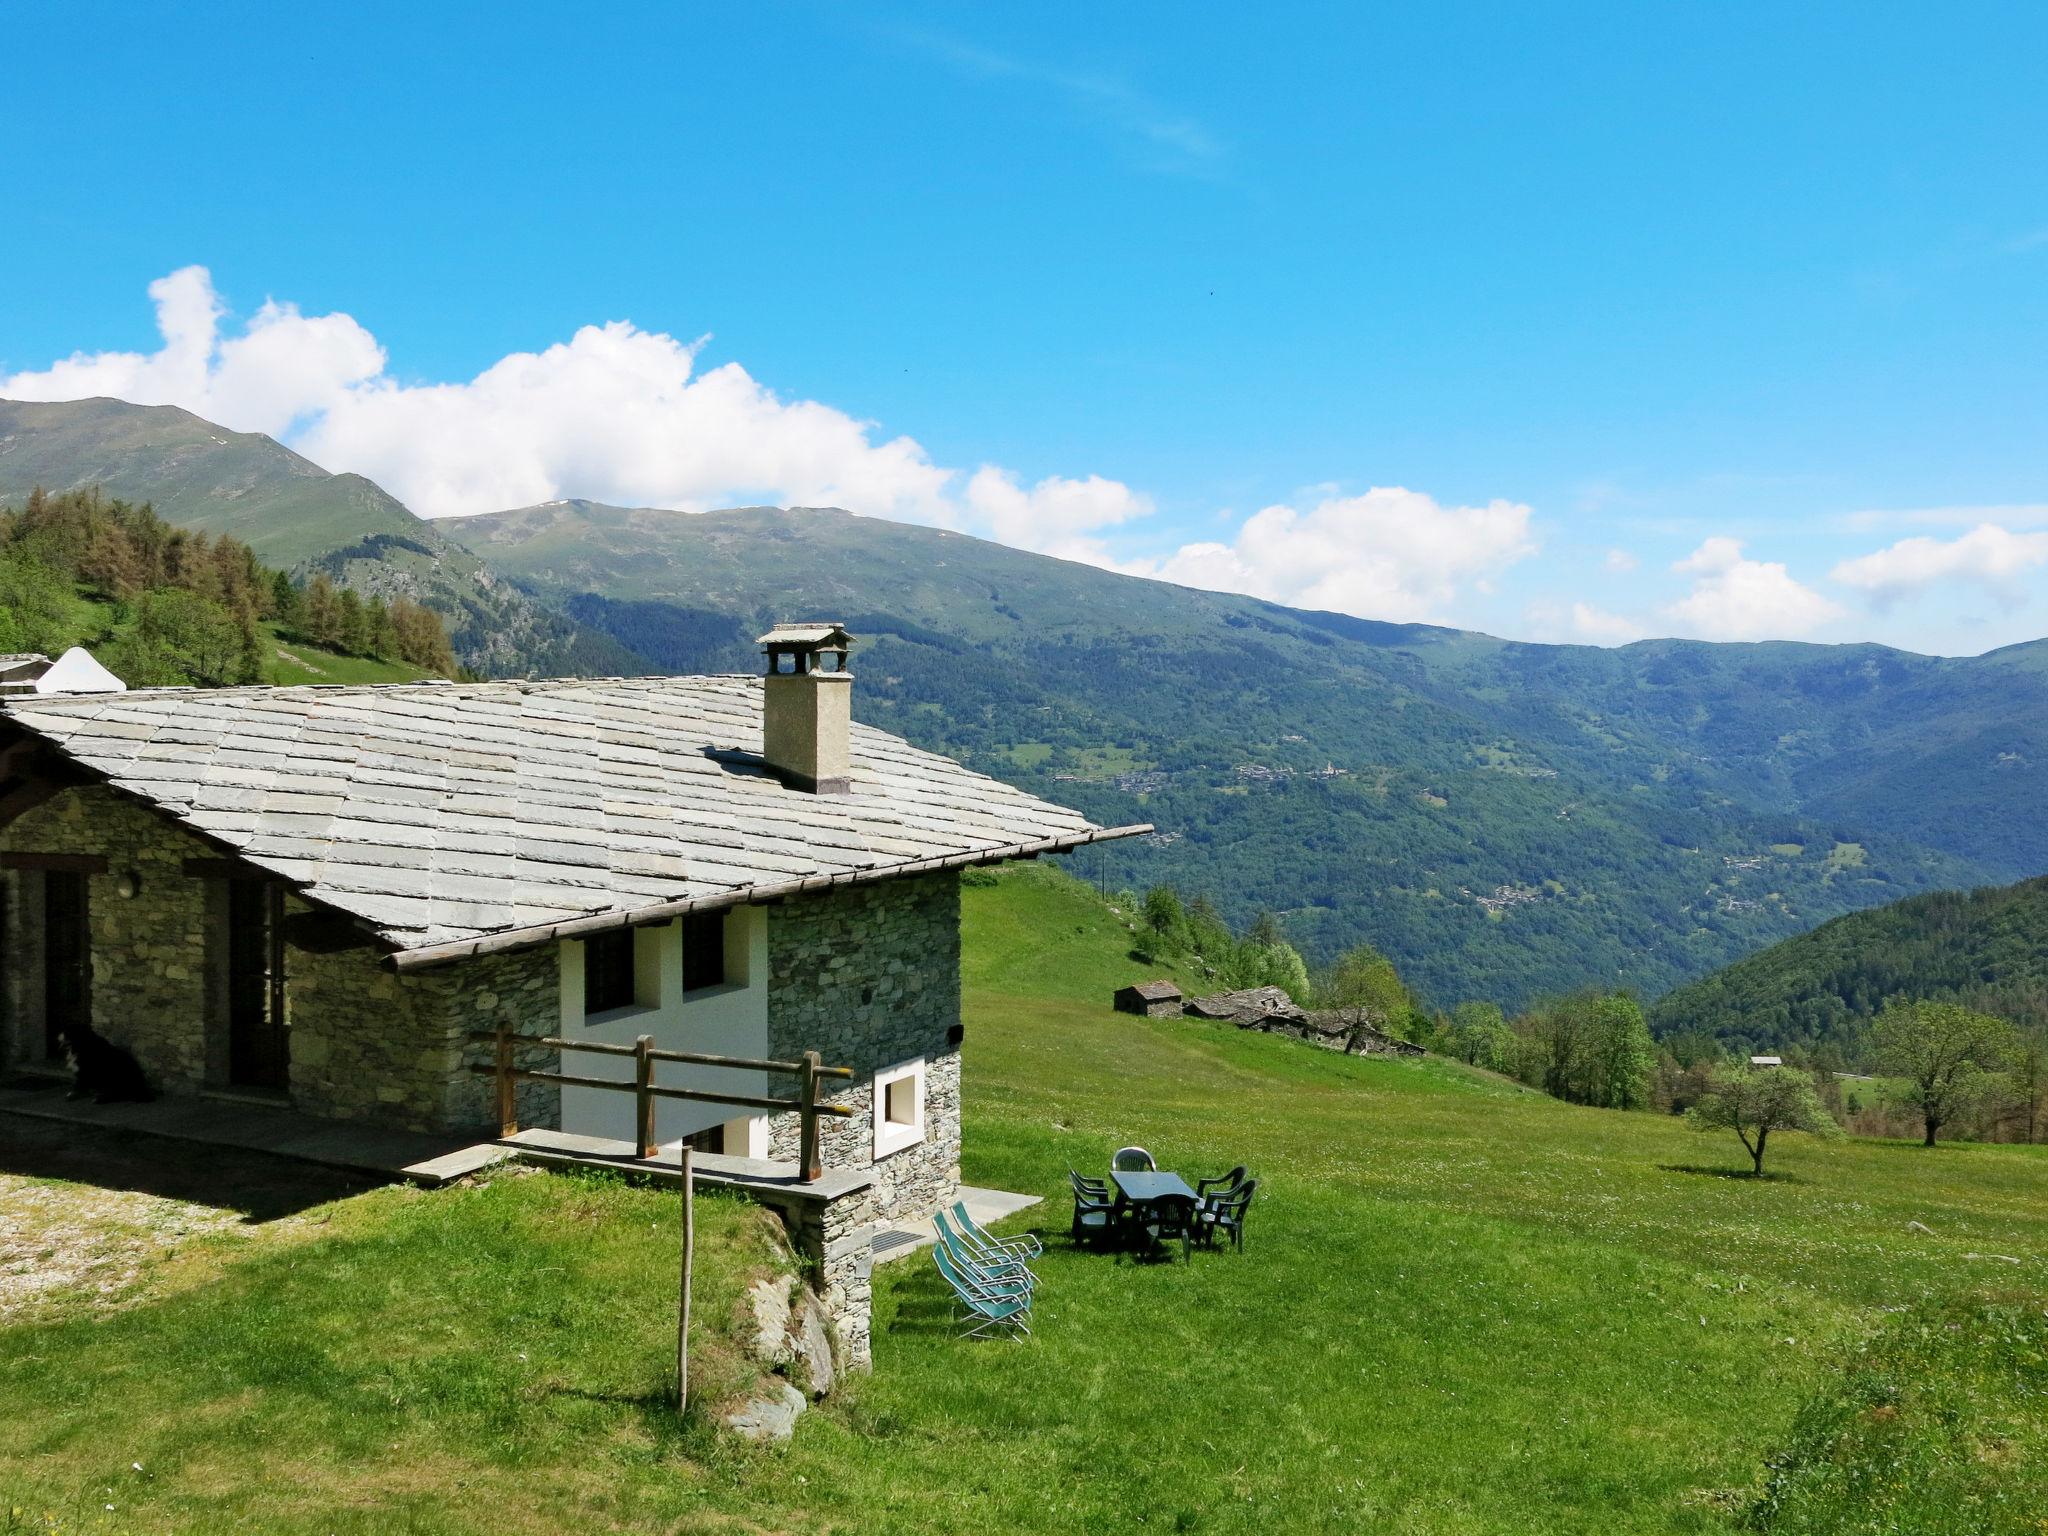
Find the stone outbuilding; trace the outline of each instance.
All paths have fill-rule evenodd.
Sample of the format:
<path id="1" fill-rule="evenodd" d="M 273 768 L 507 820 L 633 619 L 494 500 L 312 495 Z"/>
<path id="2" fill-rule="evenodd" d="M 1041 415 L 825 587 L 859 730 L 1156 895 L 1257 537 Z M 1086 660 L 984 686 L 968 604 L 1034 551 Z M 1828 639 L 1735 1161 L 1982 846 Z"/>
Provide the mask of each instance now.
<path id="1" fill-rule="evenodd" d="M 0 1047 L 14 1072 L 61 1071 L 60 1031 L 84 1025 L 132 1054 L 157 1092 L 210 1099 L 224 1118 L 252 1099 L 340 1120 L 441 1132 L 492 1125 L 484 1031 L 576 1039 L 780 1062 L 813 1050 L 855 1075 L 831 1097 L 855 1110 L 822 1137 L 825 1170 L 860 1170 L 877 1220 L 916 1221 L 955 1194 L 961 1151 L 959 869 L 1062 850 L 1143 829 L 1110 829 L 850 719 L 849 636 L 836 625 L 783 626 L 762 637 L 767 675 L 159 690 L 68 697 L 17 693 L 0 702 Z M 753 1159 L 794 1159 L 797 1117 L 663 1099 L 656 1139 Z M 632 1094 L 529 1082 L 519 1088 L 520 1123 L 632 1142 Z M 794 1083 L 752 1070 L 691 1065 L 662 1075 L 668 1085 L 738 1096 L 789 1095 Z M 525 1065 L 630 1082 L 631 1057 L 527 1051 Z"/>
<path id="2" fill-rule="evenodd" d="M 1124 987 L 1114 992 L 1113 1001 L 1117 1011 L 1141 1016 L 1170 1018 L 1182 1015 L 1183 997 L 1181 989 L 1170 980 L 1158 979 Z"/>

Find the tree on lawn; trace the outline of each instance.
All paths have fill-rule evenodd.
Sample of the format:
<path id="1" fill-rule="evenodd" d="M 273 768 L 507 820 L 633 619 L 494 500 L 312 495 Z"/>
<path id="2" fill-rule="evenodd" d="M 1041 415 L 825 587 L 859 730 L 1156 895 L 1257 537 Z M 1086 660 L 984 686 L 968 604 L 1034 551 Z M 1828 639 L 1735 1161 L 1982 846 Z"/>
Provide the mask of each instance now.
<path id="1" fill-rule="evenodd" d="M 1825 1138 L 1839 1137 L 1841 1130 L 1822 1104 L 1809 1077 L 1803 1072 L 1785 1067 L 1743 1068 L 1715 1076 L 1708 1091 L 1688 1113 L 1688 1121 L 1700 1131 L 1734 1129 L 1752 1158 L 1754 1176 L 1762 1177 L 1768 1139 L 1773 1131 L 1797 1130 Z"/>
<path id="2" fill-rule="evenodd" d="M 1875 1023 L 1872 1036 L 1879 1072 L 1906 1081 L 1899 1100 L 1921 1116 L 1925 1129 L 1925 1147 L 1935 1147 L 1939 1130 L 1975 1109 L 2005 1086 L 2002 1075 L 2018 1045 L 2016 1033 L 2008 1022 L 1948 1002 L 1920 1001 L 1887 1006 Z"/>

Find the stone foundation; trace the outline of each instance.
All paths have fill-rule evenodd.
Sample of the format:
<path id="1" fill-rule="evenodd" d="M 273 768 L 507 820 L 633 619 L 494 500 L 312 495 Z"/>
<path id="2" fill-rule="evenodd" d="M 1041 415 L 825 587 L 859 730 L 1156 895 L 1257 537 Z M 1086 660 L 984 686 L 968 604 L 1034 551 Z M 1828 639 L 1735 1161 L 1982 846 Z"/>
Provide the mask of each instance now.
<path id="1" fill-rule="evenodd" d="M 793 1247 L 816 1268 L 811 1282 L 833 1323 L 840 1363 L 846 1369 L 864 1371 L 872 1366 L 872 1240 L 877 1211 L 875 1187 L 863 1183 L 842 1191 L 827 1184 L 827 1192 L 781 1186 L 731 1184 L 722 1186 L 776 1210 L 783 1220 Z M 713 1184 L 700 1172 L 700 1187 Z"/>

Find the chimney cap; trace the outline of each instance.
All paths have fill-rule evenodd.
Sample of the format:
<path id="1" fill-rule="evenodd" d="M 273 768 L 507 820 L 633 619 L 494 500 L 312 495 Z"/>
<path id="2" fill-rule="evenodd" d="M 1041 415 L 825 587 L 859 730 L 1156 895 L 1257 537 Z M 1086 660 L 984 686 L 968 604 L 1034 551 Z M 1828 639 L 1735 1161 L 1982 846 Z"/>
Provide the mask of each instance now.
<path id="1" fill-rule="evenodd" d="M 765 649 L 800 649 L 827 648 L 844 649 L 851 645 L 853 638 L 842 626 L 835 623 L 778 623 L 756 641 Z"/>

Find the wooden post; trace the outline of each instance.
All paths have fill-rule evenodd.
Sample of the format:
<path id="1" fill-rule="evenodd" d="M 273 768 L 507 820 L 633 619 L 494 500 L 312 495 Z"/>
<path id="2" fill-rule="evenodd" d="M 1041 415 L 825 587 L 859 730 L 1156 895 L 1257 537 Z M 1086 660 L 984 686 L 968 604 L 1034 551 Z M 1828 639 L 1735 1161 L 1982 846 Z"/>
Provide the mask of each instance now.
<path id="1" fill-rule="evenodd" d="M 800 1080 L 800 1178 L 807 1183 L 818 1180 L 822 1173 L 817 1112 L 818 1070 L 822 1063 L 820 1054 L 815 1050 L 803 1053 Z"/>
<path id="2" fill-rule="evenodd" d="M 655 1100 L 652 1094 L 653 1061 L 649 1053 L 653 1046 L 653 1036 L 644 1034 L 637 1037 L 634 1048 L 635 1077 L 637 1158 L 648 1159 L 655 1155 Z"/>
<path id="3" fill-rule="evenodd" d="M 495 1075 L 496 1097 L 501 1138 L 510 1138 L 517 1133 L 516 1085 L 512 1074 L 513 1058 L 512 1037 L 509 1025 L 501 1022 L 496 1035 Z"/>
<path id="4" fill-rule="evenodd" d="M 694 1236 L 693 1173 L 693 1150 L 686 1140 L 681 1149 L 682 1203 L 681 1286 L 677 1348 L 678 1372 L 678 1415 L 686 1411 L 688 1394 L 688 1339 L 691 1305 Z"/>

